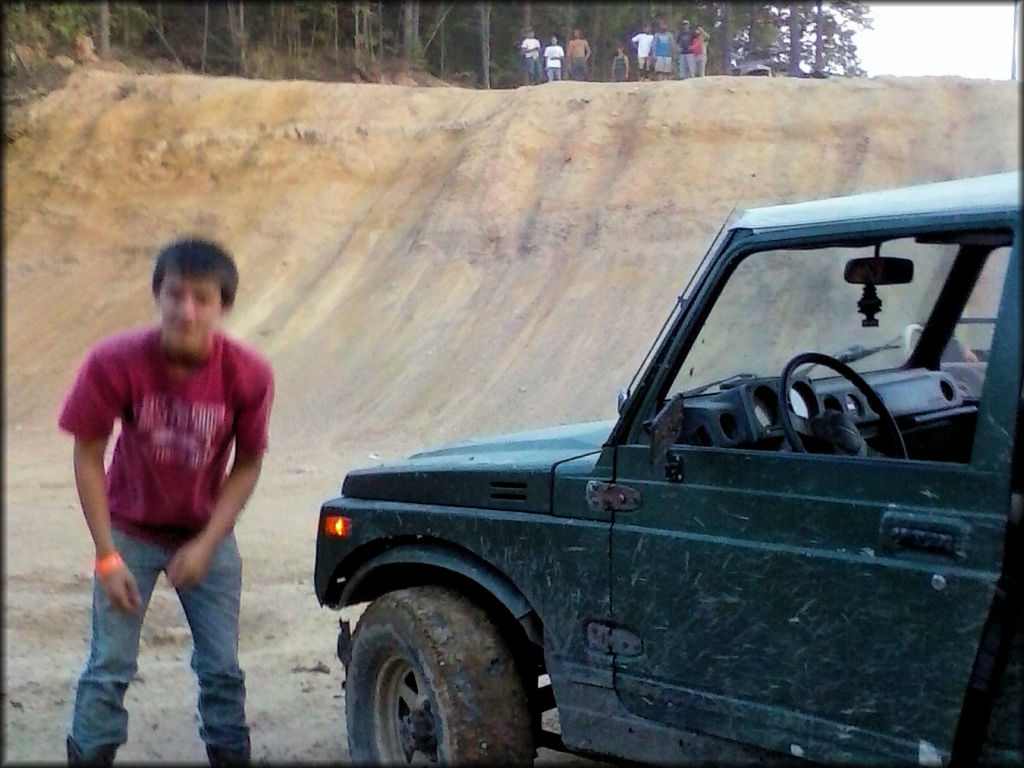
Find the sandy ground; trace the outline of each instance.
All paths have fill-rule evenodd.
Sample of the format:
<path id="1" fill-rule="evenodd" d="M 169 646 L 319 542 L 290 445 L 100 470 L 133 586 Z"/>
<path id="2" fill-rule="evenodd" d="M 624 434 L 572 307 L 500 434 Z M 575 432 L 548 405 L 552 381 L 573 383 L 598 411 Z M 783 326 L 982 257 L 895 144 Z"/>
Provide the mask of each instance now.
<path id="1" fill-rule="evenodd" d="M 337 492 L 345 470 L 458 437 L 614 415 L 615 392 L 628 381 L 708 243 L 734 206 L 795 200 L 1018 168 L 1019 92 L 1013 83 L 930 78 L 832 81 L 743 78 L 641 84 L 562 83 L 511 91 L 259 81 L 174 75 L 144 76 L 83 68 L 58 92 L 6 116 L 4 167 L 4 761 L 60 761 L 76 676 L 87 649 L 92 548 L 72 483 L 69 440 L 53 426 L 61 398 L 88 346 L 115 329 L 154 320 L 148 287 L 154 250 L 169 237 L 189 232 L 216 237 L 237 253 L 243 284 L 227 330 L 264 350 L 276 368 L 278 392 L 263 479 L 236 530 L 245 562 L 241 644 L 255 759 L 266 763 L 347 761 L 341 665 L 334 656 L 337 614 L 318 605 L 310 582 L 319 503 Z M 161 581 L 145 621 L 138 679 L 129 690 L 130 734 L 118 761 L 202 761 L 187 629 L 174 593 Z"/>

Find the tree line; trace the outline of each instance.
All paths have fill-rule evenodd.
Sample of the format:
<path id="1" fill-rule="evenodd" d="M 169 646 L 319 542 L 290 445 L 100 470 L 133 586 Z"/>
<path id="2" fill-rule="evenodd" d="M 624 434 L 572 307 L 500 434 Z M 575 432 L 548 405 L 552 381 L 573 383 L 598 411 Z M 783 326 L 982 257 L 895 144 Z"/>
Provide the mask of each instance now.
<path id="1" fill-rule="evenodd" d="M 6 3 L 4 18 L 9 67 L 19 44 L 43 47 L 55 53 L 84 33 L 92 37 L 101 57 L 128 56 L 170 60 L 183 69 L 209 74 L 269 78 L 340 79 L 354 74 L 373 81 L 383 72 L 400 70 L 425 72 L 449 82 L 480 87 L 515 87 L 523 82 L 519 45 L 525 30 L 532 27 L 543 40 L 554 34 L 566 40 L 577 27 L 589 41 L 593 52 L 592 79 L 607 80 L 617 44 L 631 49 L 629 39 L 647 24 L 665 20 L 673 33 L 684 18 L 710 32 L 707 74 L 730 73 L 735 66 L 757 60 L 779 73 L 863 76 L 853 37 L 858 30 L 872 27 L 867 4 L 858 2 L 805 2 L 774 5 L 754 2 L 429 2 L 422 0 L 395 2 L 247 2 L 240 0 L 129 3 L 105 1 L 90 3 Z"/>

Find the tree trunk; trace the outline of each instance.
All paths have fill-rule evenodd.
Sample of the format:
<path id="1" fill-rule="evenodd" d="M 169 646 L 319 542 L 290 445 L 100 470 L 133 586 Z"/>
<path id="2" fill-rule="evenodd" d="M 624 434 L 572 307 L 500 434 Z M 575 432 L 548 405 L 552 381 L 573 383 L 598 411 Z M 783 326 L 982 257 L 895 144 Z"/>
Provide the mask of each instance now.
<path id="1" fill-rule="evenodd" d="M 479 3 L 480 23 L 480 37 L 481 53 L 482 75 L 482 84 L 485 89 L 490 89 L 490 27 L 491 7 L 490 2 L 486 1 Z"/>
<path id="2" fill-rule="evenodd" d="M 406 0 L 403 7 L 403 32 L 402 36 L 403 46 L 403 56 L 408 64 L 412 64 L 417 52 L 419 33 L 420 11 L 420 0 Z"/>
<path id="3" fill-rule="evenodd" d="M 338 4 L 336 1 L 333 5 L 333 19 L 334 23 L 333 38 L 334 62 L 336 66 L 340 63 L 340 49 L 339 45 L 340 25 L 340 9 Z"/>
<path id="4" fill-rule="evenodd" d="M 241 71 L 243 76 L 248 74 L 246 57 L 247 47 L 244 10 L 244 4 L 243 0 L 239 0 L 238 5 L 239 34 L 240 44 L 240 59 Z"/>
<path id="5" fill-rule="evenodd" d="M 523 4 L 523 22 L 524 32 L 532 27 L 532 3 L 528 1 Z"/>
<path id="6" fill-rule="evenodd" d="M 313 22 L 311 31 L 309 51 L 310 55 L 314 55 L 315 51 L 315 35 L 317 30 L 319 18 L 319 9 L 313 14 Z"/>
<path id="7" fill-rule="evenodd" d="M 110 54 L 110 7 L 109 0 L 103 0 L 99 4 L 100 49 L 99 53 L 100 59 L 108 59 Z"/>
<path id="8" fill-rule="evenodd" d="M 364 43 L 363 10 L 363 4 L 359 2 L 352 3 L 353 23 L 353 58 L 356 66 L 362 66 L 363 60 Z"/>
<path id="9" fill-rule="evenodd" d="M 412 27 L 412 32 L 414 55 L 418 46 L 420 35 L 421 5 L 420 0 L 414 0 L 414 7 Z"/>
<path id="10" fill-rule="evenodd" d="M 815 32 L 816 36 L 815 49 L 815 59 L 814 68 L 816 72 L 823 72 L 823 46 L 824 42 L 823 27 L 823 22 L 824 16 L 822 6 L 822 0 L 818 0 L 816 4 L 816 13 Z"/>
<path id="11" fill-rule="evenodd" d="M 758 8 L 758 4 L 751 2 L 750 7 L 749 35 L 748 58 L 753 58 L 757 55 L 755 37 Z"/>
<path id="12" fill-rule="evenodd" d="M 731 26 L 731 12 L 732 4 L 729 2 L 722 2 L 722 22 L 720 32 L 721 41 L 719 46 L 721 69 L 722 74 L 731 74 L 732 69 L 731 54 L 732 43 Z"/>
<path id="13" fill-rule="evenodd" d="M 375 17 L 378 23 L 377 28 L 377 36 L 374 41 L 374 50 L 380 54 L 382 59 L 385 55 L 384 44 L 384 23 L 383 2 L 376 2 Z"/>
<path id="14" fill-rule="evenodd" d="M 354 45 L 354 61 L 357 67 L 363 67 L 374 61 L 375 55 L 376 41 L 374 36 L 377 32 L 375 25 L 377 15 L 369 2 L 356 2 L 352 4 L 354 27 L 353 39 Z"/>
<path id="15" fill-rule="evenodd" d="M 207 54 L 209 31 L 209 0 L 206 0 L 205 4 L 204 23 L 202 50 L 201 65 L 201 73 L 205 75 L 205 69 Z"/>
<path id="16" fill-rule="evenodd" d="M 403 28 L 402 32 L 403 56 L 408 65 L 412 63 L 414 44 L 413 35 L 413 14 L 414 0 L 406 0 L 403 4 Z"/>
<path id="17" fill-rule="evenodd" d="M 803 31 L 799 16 L 800 10 L 798 3 L 791 3 L 789 6 L 789 31 L 790 39 L 788 61 L 788 74 L 792 76 L 797 76 L 801 73 L 800 64 L 800 44 Z"/>
<path id="18" fill-rule="evenodd" d="M 294 60 L 298 64 L 302 56 L 301 19 L 298 8 L 293 4 L 290 8 L 290 27 L 289 38 L 291 42 L 289 46 Z"/>
<path id="19" fill-rule="evenodd" d="M 243 0 L 233 3 L 228 0 L 227 6 L 229 30 L 236 54 L 238 70 L 242 75 L 246 75 L 246 48 L 245 35 L 244 4 Z"/>
<path id="20" fill-rule="evenodd" d="M 425 54 L 439 30 L 443 30 L 445 20 L 450 11 L 455 7 L 456 3 L 449 3 L 442 13 L 438 21 L 436 21 L 433 30 L 431 31 L 423 45 L 423 53 Z"/>

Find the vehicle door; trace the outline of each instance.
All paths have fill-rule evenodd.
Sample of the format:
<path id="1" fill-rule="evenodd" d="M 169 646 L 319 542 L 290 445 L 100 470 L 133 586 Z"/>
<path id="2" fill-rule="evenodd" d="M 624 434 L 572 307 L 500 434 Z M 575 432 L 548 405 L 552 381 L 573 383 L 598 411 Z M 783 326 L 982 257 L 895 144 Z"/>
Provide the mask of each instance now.
<path id="1" fill-rule="evenodd" d="M 1004 249 L 1005 280 L 991 298 L 991 314 L 998 316 L 968 461 L 946 461 L 801 453 L 774 444 L 672 444 L 664 455 L 653 455 L 647 428 L 636 427 L 616 452 L 615 484 L 636 490 L 643 500 L 633 509 L 616 512 L 612 528 L 612 609 L 614 621 L 641 637 L 642 652 L 615 657 L 615 686 L 622 703 L 633 712 L 658 721 L 817 760 L 891 759 L 936 762 L 948 755 L 1000 565 L 1009 494 L 1009 462 L 1021 372 L 1020 256 L 1018 246 Z M 736 244 L 700 287 L 666 375 L 685 381 L 694 359 L 722 362 L 722 373 L 744 373 L 762 355 L 761 344 L 798 351 L 829 351 L 806 346 L 834 336 L 827 326 L 859 322 L 856 291 L 837 299 L 812 270 L 788 272 L 777 281 L 748 270 L 762 254 L 815 249 L 806 241 L 779 243 L 766 236 Z M 744 306 L 709 332 L 721 301 Z M 897 292 L 881 289 L 884 338 L 886 311 L 898 313 Z M 721 434 L 745 429 L 723 410 Z M 648 418 L 673 392 L 664 386 Z M 763 335 L 784 332 L 791 338 L 779 345 Z"/>

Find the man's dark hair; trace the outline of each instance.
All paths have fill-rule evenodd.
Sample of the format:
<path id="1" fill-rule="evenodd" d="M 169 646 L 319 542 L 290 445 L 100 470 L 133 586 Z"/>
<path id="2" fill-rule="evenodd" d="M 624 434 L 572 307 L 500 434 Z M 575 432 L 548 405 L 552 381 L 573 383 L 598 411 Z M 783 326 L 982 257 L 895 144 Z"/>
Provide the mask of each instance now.
<path id="1" fill-rule="evenodd" d="M 234 260 L 224 248 L 213 242 L 201 238 L 187 237 L 173 241 L 161 248 L 157 256 L 152 279 L 152 289 L 154 296 L 158 295 L 166 273 L 175 273 L 185 277 L 212 277 L 219 283 L 223 307 L 232 307 L 236 295 L 239 278 Z"/>

